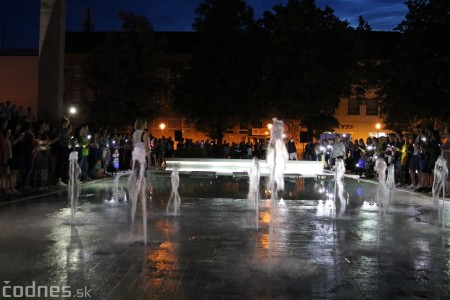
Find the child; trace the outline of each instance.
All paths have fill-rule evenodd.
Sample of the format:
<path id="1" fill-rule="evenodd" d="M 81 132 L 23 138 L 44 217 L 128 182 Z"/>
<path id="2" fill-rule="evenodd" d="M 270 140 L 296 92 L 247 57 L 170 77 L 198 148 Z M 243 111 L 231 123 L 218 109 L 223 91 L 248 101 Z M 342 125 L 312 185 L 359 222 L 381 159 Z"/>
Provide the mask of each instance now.
<path id="1" fill-rule="evenodd" d="M 112 156 L 112 160 L 114 169 L 115 170 L 114 173 L 118 173 L 117 172 L 119 169 L 119 150 L 118 148 L 114 148 Z"/>
<path id="2" fill-rule="evenodd" d="M 92 167 L 91 172 L 91 178 L 100 179 L 98 178 L 103 178 L 105 177 L 104 170 L 101 166 L 102 162 L 101 159 L 97 159 L 96 164 Z"/>

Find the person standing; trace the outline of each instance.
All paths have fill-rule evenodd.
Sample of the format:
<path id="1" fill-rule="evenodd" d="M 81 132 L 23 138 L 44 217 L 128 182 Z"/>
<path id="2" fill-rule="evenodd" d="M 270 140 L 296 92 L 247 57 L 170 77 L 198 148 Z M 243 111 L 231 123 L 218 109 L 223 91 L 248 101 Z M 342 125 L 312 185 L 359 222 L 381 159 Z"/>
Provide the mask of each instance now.
<path id="1" fill-rule="evenodd" d="M 84 124 L 80 126 L 79 132 L 78 141 L 80 145 L 80 149 L 81 155 L 80 160 L 81 176 L 80 180 L 83 181 L 88 181 L 92 179 L 90 178 L 89 177 L 89 165 L 88 161 L 90 149 L 90 142 L 88 136 L 88 125 Z"/>
<path id="2" fill-rule="evenodd" d="M 287 148 L 289 155 L 289 160 L 298 160 L 297 149 L 296 150 L 296 145 L 293 138 L 291 138 L 287 144 Z"/>
<path id="3" fill-rule="evenodd" d="M 317 161 L 321 161 L 322 159 L 323 151 L 323 147 L 320 142 L 319 140 L 315 140 L 314 145 L 313 143 L 314 155 L 314 160 Z"/>
<path id="4" fill-rule="evenodd" d="M 115 173 L 116 175 L 120 168 L 120 157 L 119 148 L 115 147 L 112 154 L 112 163 L 114 170 L 114 175 Z"/>
<path id="5" fill-rule="evenodd" d="M 55 143 L 53 148 L 56 158 L 56 163 L 54 172 L 55 180 L 55 185 L 66 186 L 65 179 L 67 182 L 68 173 L 67 175 L 68 169 L 69 148 L 70 138 L 68 129 L 70 122 L 68 118 L 64 117 L 62 118 L 60 126 L 57 131 L 57 135 L 55 139 L 51 143 L 51 144 Z"/>
<path id="6" fill-rule="evenodd" d="M 174 152 L 174 143 L 171 136 L 169 136 L 166 143 L 165 150 L 165 156 L 171 158 L 173 158 Z"/>
<path id="7" fill-rule="evenodd" d="M 314 147 L 312 143 L 312 141 L 308 141 L 305 147 L 304 159 L 309 161 L 313 161 L 314 159 Z"/>
<path id="8" fill-rule="evenodd" d="M 8 177 L 9 169 L 8 164 L 11 157 L 12 157 L 11 152 L 11 146 L 10 142 L 11 130 L 7 129 L 8 125 L 8 121 L 4 118 L 0 118 L 0 197 L 5 197 L 8 190 L 9 183 Z"/>
<path id="9" fill-rule="evenodd" d="M 139 167 L 137 163 L 145 163 L 145 167 L 147 165 L 145 160 L 150 149 L 149 148 L 147 129 L 147 122 L 141 118 L 137 118 L 134 128 L 135 130 L 132 136 L 133 152 L 133 168 L 131 169 L 135 170 Z M 144 155 L 144 161 L 142 161 L 143 158 L 139 155 Z"/>
<path id="10" fill-rule="evenodd" d="M 101 132 L 101 136 L 99 138 L 99 145 L 102 155 L 102 163 L 103 169 L 107 172 L 109 166 L 110 158 L 110 135 L 107 128 L 103 128 Z"/>
<path id="11" fill-rule="evenodd" d="M 24 151 L 25 165 L 25 169 L 22 189 L 32 189 L 32 173 L 34 169 L 35 159 L 38 148 L 38 141 L 35 136 L 33 132 L 29 123 L 24 123 L 25 135 L 23 140 L 24 142 Z"/>
<path id="12" fill-rule="evenodd" d="M 407 135 L 403 135 L 402 138 L 403 142 L 401 146 L 398 151 L 400 156 L 400 186 L 404 186 L 407 187 L 409 183 L 409 172 L 408 174 L 409 163 L 410 157 L 413 152 L 413 147 L 410 142 L 409 138 Z"/>
<path id="13" fill-rule="evenodd" d="M 417 189 L 421 187 L 420 184 L 421 179 L 420 168 L 420 162 L 419 155 L 421 151 L 421 147 L 423 142 L 422 139 L 422 130 L 421 126 L 417 126 L 416 129 L 416 136 L 413 136 L 412 143 L 413 148 L 413 152 L 410 158 L 409 163 L 409 171 L 411 182 L 411 184 L 407 187 L 410 188 L 415 188 Z"/>
<path id="14" fill-rule="evenodd" d="M 346 155 L 346 151 L 345 146 L 342 142 L 341 137 L 338 135 L 337 134 L 335 138 L 335 142 L 332 146 L 331 155 L 330 153 L 331 163 L 331 167 L 333 167 L 337 158 L 344 159 Z"/>
<path id="15" fill-rule="evenodd" d="M 47 133 L 49 127 L 47 121 L 39 121 L 37 124 L 37 129 L 35 133 L 35 137 L 37 140 L 38 144 L 35 158 L 34 171 L 34 187 L 40 190 L 44 190 L 48 188 L 49 182 L 49 145 L 48 147 L 49 139 Z"/>
<path id="16" fill-rule="evenodd" d="M 10 139 L 11 148 L 12 156 L 9 161 L 10 177 L 10 186 L 9 190 L 16 194 L 19 193 L 16 189 L 21 185 L 24 175 L 25 168 L 23 139 L 25 135 L 24 131 L 22 129 L 22 123 L 18 122 L 10 126 L 12 131 Z"/>

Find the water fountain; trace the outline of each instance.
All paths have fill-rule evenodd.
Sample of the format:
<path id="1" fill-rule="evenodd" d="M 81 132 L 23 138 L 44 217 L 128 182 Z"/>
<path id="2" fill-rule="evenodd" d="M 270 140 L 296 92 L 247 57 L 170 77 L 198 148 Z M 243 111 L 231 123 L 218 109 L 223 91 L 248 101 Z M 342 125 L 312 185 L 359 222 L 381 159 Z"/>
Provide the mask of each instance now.
<path id="1" fill-rule="evenodd" d="M 132 153 L 132 157 L 133 165 L 131 173 L 128 179 L 128 185 L 129 197 L 131 201 L 132 205 L 131 213 L 132 223 L 132 227 L 131 229 L 133 233 L 133 230 L 138 200 L 140 200 L 142 209 L 142 220 L 143 234 L 144 244 L 147 245 L 147 224 L 146 195 L 147 185 L 145 177 L 146 167 L 146 157 L 145 150 L 139 147 L 135 147 Z"/>
<path id="2" fill-rule="evenodd" d="M 336 159 L 335 168 L 335 180 L 334 197 L 335 207 L 336 205 L 336 201 L 337 197 L 339 197 L 340 203 L 340 207 L 339 216 L 343 216 L 341 215 L 345 212 L 346 206 L 346 200 L 344 196 L 344 186 L 343 181 L 346 169 L 345 170 L 345 165 L 343 159 Z"/>
<path id="3" fill-rule="evenodd" d="M 272 192 L 272 197 L 277 197 L 276 191 L 284 191 L 284 172 L 289 156 L 285 145 L 283 136 L 284 132 L 284 123 L 280 120 L 274 118 L 271 130 L 271 135 L 268 147 L 266 158 L 270 173 L 269 176 L 269 187 Z"/>
<path id="4" fill-rule="evenodd" d="M 395 187 L 395 166 L 394 164 L 390 164 L 388 168 L 386 182 L 386 192 L 387 204 L 385 205 L 389 205 L 391 203 L 394 189 Z"/>
<path id="5" fill-rule="evenodd" d="M 171 195 L 167 204 L 166 208 L 166 212 L 169 216 L 169 212 L 172 207 L 173 209 L 173 215 L 176 217 L 178 215 L 181 202 L 181 200 L 178 192 L 179 182 L 179 173 L 177 168 L 174 168 L 171 173 L 171 178 L 172 190 Z"/>
<path id="6" fill-rule="evenodd" d="M 375 163 L 374 170 L 378 176 L 378 184 L 376 193 L 375 197 L 375 201 L 378 206 L 378 215 L 377 238 L 377 249 L 379 248 L 380 240 L 379 242 L 380 237 L 381 219 L 381 210 L 386 211 L 386 204 L 388 195 L 387 194 L 386 177 L 387 163 L 383 157 L 378 157 Z"/>
<path id="7" fill-rule="evenodd" d="M 273 228 L 276 221 L 276 206 L 278 198 L 278 192 L 283 191 L 284 189 L 284 172 L 289 156 L 284 140 L 284 122 L 273 117 L 273 122 L 271 130 L 271 136 L 269 142 L 266 158 L 269 169 L 269 180 L 268 187 L 271 192 L 271 214 L 269 236 L 269 250 L 270 256 L 272 251 L 273 235 Z"/>
<path id="8" fill-rule="evenodd" d="M 72 151 L 69 156 L 69 172 L 68 191 L 68 195 L 71 206 L 71 225 L 75 225 L 75 215 L 77 208 L 77 204 L 79 196 L 79 187 L 78 178 L 81 172 L 78 162 L 78 151 Z"/>
<path id="9" fill-rule="evenodd" d="M 442 227 L 445 228 L 445 186 L 448 175 L 448 171 L 447 162 L 443 156 L 439 156 L 435 163 L 434 172 L 434 180 L 432 189 L 433 201 L 434 205 L 438 208 L 438 211 L 441 217 L 442 223 Z M 442 189 L 442 212 L 440 211 L 439 206 L 439 194 Z"/>
<path id="10" fill-rule="evenodd" d="M 119 201 L 122 199 L 123 201 L 127 201 L 127 196 L 125 192 L 121 186 L 119 185 L 120 179 L 123 175 L 124 174 L 116 174 L 114 178 L 113 185 L 113 195 L 111 200 L 114 201 L 118 202 Z"/>
<path id="11" fill-rule="evenodd" d="M 256 228 L 258 231 L 259 219 L 259 201 L 260 195 L 259 190 L 260 178 L 260 174 L 259 159 L 256 157 L 254 157 L 252 162 L 252 166 L 249 171 L 249 192 L 247 197 L 251 202 L 255 210 L 255 222 Z"/>
<path id="12" fill-rule="evenodd" d="M 378 157 L 375 162 L 374 171 L 377 173 L 378 177 L 378 185 L 375 200 L 380 210 L 382 207 L 385 212 L 386 209 L 388 193 L 388 189 L 386 183 L 386 176 L 387 164 L 384 158 L 380 157 Z"/>

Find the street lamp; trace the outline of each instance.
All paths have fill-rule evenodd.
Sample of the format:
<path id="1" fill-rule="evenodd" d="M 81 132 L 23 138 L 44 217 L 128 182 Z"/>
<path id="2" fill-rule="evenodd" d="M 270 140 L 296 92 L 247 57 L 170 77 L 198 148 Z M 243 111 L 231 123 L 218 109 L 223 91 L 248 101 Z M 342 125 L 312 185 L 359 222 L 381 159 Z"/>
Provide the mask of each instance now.
<path id="1" fill-rule="evenodd" d="M 72 115 L 73 115 L 77 113 L 77 109 L 76 108 L 72 106 L 72 107 L 69 108 L 69 114 Z"/>
<path id="2" fill-rule="evenodd" d="M 166 126 L 164 123 L 162 123 L 159 125 L 159 129 L 160 128 L 162 133 L 161 134 L 163 135 L 164 130 Z"/>
<path id="3" fill-rule="evenodd" d="M 264 133 L 270 136 L 271 135 L 272 123 L 268 123 L 270 124 L 267 124 L 268 132 L 266 132 Z"/>
<path id="4" fill-rule="evenodd" d="M 381 124 L 379 123 L 378 122 L 375 126 L 377 130 L 377 139 L 379 136 L 379 131 L 381 127 Z"/>

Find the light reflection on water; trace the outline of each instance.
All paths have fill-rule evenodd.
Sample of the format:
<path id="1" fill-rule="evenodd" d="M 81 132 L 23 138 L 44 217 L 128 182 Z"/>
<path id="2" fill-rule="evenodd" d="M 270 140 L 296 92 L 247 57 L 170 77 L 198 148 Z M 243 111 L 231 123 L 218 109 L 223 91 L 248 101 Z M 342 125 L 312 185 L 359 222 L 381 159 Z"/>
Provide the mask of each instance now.
<path id="1" fill-rule="evenodd" d="M 251 261 L 261 264 L 267 263 L 267 253 L 269 249 L 269 227 L 272 217 L 270 199 L 260 199 L 259 231 L 252 227 L 242 228 L 243 217 L 253 221 L 247 202 L 248 183 L 244 180 L 235 181 L 229 178 L 191 180 L 187 177 L 180 176 L 181 217 L 169 218 L 164 214 L 166 202 L 170 196 L 170 178 L 150 178 L 153 188 L 150 206 L 148 247 L 119 238 L 126 237 L 130 230 L 129 203 L 120 202 L 112 207 L 103 200 L 111 196 L 113 182 L 83 187 L 82 194 L 95 194 L 91 197 L 80 197 L 80 206 L 77 215 L 79 226 L 62 225 L 71 217 L 65 196 L 57 195 L 38 200 L 2 207 L 0 214 L 0 236 L 3 253 L 14 253 L 13 243 L 20 239 L 15 255 L 3 255 L 0 268 L 14 280 L 26 273 L 22 260 L 33 271 L 22 280 L 36 279 L 63 284 L 89 283 L 97 287 L 97 294 L 107 295 L 105 279 L 120 281 L 131 273 L 139 273 L 138 285 L 140 289 L 159 290 L 165 279 L 172 276 L 189 287 L 185 292 L 198 288 L 188 276 L 201 273 L 203 267 L 221 282 L 228 282 L 230 274 L 214 272 L 229 268 L 238 281 L 246 282 L 248 270 L 240 270 Z M 356 181 L 345 181 L 345 189 L 349 196 L 344 218 L 337 218 L 332 214 L 334 201 L 325 195 L 333 188 L 333 182 L 301 178 L 286 185 L 288 189 L 282 196 L 284 203 L 276 206 L 273 250 L 278 268 L 273 268 L 285 281 L 308 282 L 308 295 L 331 295 L 329 291 L 357 287 L 372 298 L 385 299 L 383 292 L 397 285 L 403 291 L 421 290 L 432 298 L 441 299 L 433 293 L 450 273 L 449 233 L 440 229 L 436 221 L 438 217 L 432 209 L 431 199 L 413 197 L 405 192 L 396 194 L 391 208 L 379 218 L 373 196 L 376 186 Z M 253 278 L 260 289 L 268 288 L 265 281 Z M 37 245 L 38 250 L 23 252 L 22 246 L 29 249 Z M 177 277 L 186 268 L 185 281 Z M 314 278 L 309 282 L 305 274 Z M 120 182 L 125 185 L 126 177 Z M 265 188 L 262 184 L 261 196 Z M 381 247 L 376 247 L 378 239 Z"/>

